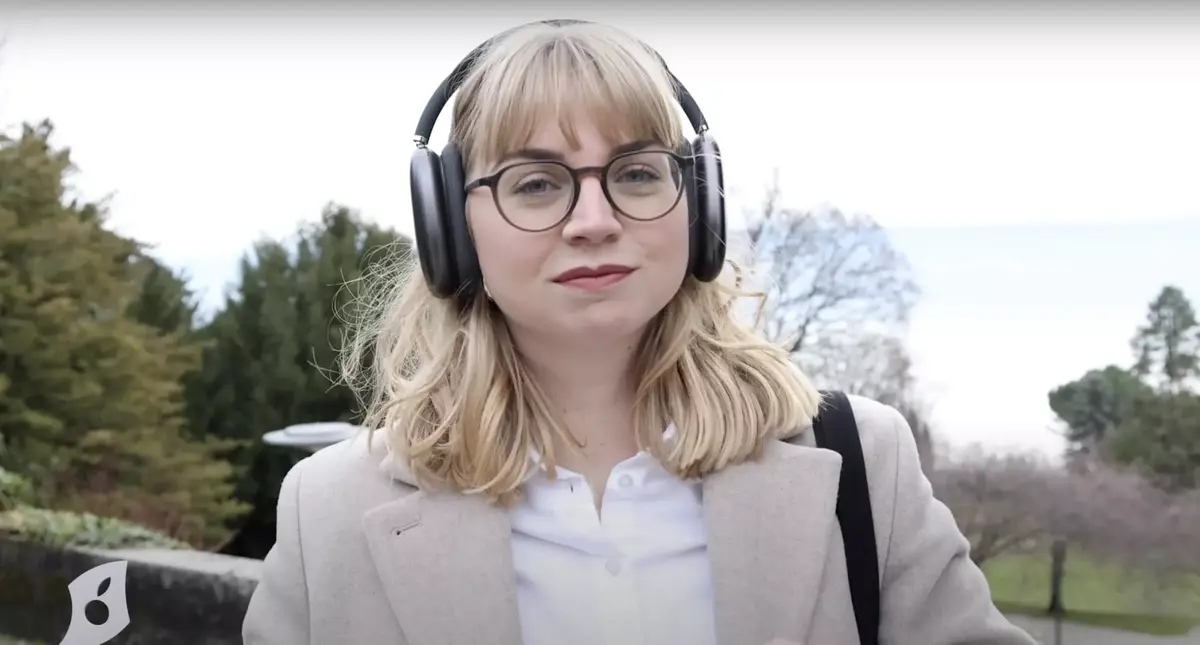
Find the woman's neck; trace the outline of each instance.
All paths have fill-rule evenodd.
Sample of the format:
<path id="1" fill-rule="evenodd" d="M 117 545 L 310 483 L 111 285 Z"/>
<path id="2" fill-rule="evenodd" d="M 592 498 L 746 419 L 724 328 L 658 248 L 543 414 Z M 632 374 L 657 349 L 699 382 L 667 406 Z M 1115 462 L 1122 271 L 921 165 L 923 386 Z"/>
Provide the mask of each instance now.
<path id="1" fill-rule="evenodd" d="M 629 339 L 623 342 L 598 343 L 581 340 L 557 343 L 514 338 L 527 368 L 549 400 L 553 410 L 566 425 L 575 443 L 582 448 L 576 449 L 557 438 L 553 447 L 556 465 L 584 475 L 597 495 L 597 503 L 612 467 L 637 453 L 637 444 L 633 416 L 633 408 L 636 385 L 632 371 L 638 339 Z"/>

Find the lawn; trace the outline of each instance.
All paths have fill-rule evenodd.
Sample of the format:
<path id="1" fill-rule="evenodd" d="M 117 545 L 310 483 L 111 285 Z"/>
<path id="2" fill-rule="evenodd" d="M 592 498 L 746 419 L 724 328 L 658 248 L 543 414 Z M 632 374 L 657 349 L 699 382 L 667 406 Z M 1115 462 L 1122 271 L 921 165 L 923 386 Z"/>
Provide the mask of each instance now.
<path id="1" fill-rule="evenodd" d="M 1158 635 L 1182 635 L 1200 625 L 1200 575 L 1178 576 L 1170 580 L 1161 580 L 1150 574 L 1096 562 L 1074 552 L 1067 557 L 1062 600 L 1068 612 L 1066 619 L 1081 623 Z M 1008 555 L 986 563 L 983 568 L 989 580 L 997 606 L 1005 612 L 1043 616 L 1050 597 L 1050 558 L 1046 555 Z"/>

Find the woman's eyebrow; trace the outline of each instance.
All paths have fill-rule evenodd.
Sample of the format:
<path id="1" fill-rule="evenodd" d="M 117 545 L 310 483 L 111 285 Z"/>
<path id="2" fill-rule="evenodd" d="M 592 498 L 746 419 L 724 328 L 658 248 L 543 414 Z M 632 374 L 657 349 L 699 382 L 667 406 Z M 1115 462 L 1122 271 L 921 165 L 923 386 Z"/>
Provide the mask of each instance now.
<path id="1" fill-rule="evenodd" d="M 507 153 L 497 161 L 496 167 L 513 160 L 550 161 L 565 163 L 565 155 L 560 151 L 543 148 L 527 147 Z M 658 145 L 657 141 L 646 139 L 621 144 L 611 149 L 610 156 L 615 156 L 644 149 L 653 145 Z"/>
<path id="2" fill-rule="evenodd" d="M 507 153 L 499 159 L 496 164 L 498 166 L 514 160 L 549 161 L 563 162 L 566 158 L 562 153 L 554 150 L 542 148 L 527 147 Z"/>

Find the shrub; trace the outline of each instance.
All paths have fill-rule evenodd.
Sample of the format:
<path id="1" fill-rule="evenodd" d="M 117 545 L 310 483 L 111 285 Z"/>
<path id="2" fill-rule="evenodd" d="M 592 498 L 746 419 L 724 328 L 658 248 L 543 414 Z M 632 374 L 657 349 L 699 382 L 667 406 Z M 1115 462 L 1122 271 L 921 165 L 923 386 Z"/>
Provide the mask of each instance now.
<path id="1" fill-rule="evenodd" d="M 144 548 L 190 549 L 190 546 L 151 529 L 121 520 L 96 516 L 89 513 L 77 513 L 35 508 L 27 506 L 19 506 L 0 514 L 0 536 L 62 548 L 68 547 L 101 549 Z"/>
<path id="2" fill-rule="evenodd" d="M 0 467 L 0 512 L 11 510 L 21 506 L 35 505 L 35 490 L 31 481 L 24 477 Z"/>

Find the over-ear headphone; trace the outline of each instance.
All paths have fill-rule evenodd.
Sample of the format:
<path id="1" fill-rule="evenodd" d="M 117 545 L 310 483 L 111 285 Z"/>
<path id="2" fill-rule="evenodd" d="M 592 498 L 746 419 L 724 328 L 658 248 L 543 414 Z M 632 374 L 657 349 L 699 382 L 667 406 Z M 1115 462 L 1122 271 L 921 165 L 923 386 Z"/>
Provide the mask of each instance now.
<path id="1" fill-rule="evenodd" d="M 465 57 L 436 89 L 422 112 L 414 137 L 416 145 L 410 168 L 411 190 L 417 249 L 422 272 L 431 292 L 439 298 L 454 298 L 463 306 L 469 305 L 482 286 L 480 267 L 466 218 L 465 168 L 459 151 L 453 142 L 446 146 L 440 156 L 427 148 L 437 118 L 474 65 L 486 52 L 491 45 L 514 31 L 509 30 L 486 41 Z M 726 250 L 725 210 L 722 167 L 719 150 L 701 110 L 686 88 L 668 71 L 679 103 L 696 134 L 690 145 L 691 162 L 684 169 L 684 183 L 689 205 L 689 274 L 701 281 L 712 281 L 718 276 L 724 263 Z M 558 26 L 585 22 L 576 20 L 550 20 L 543 23 Z"/>

